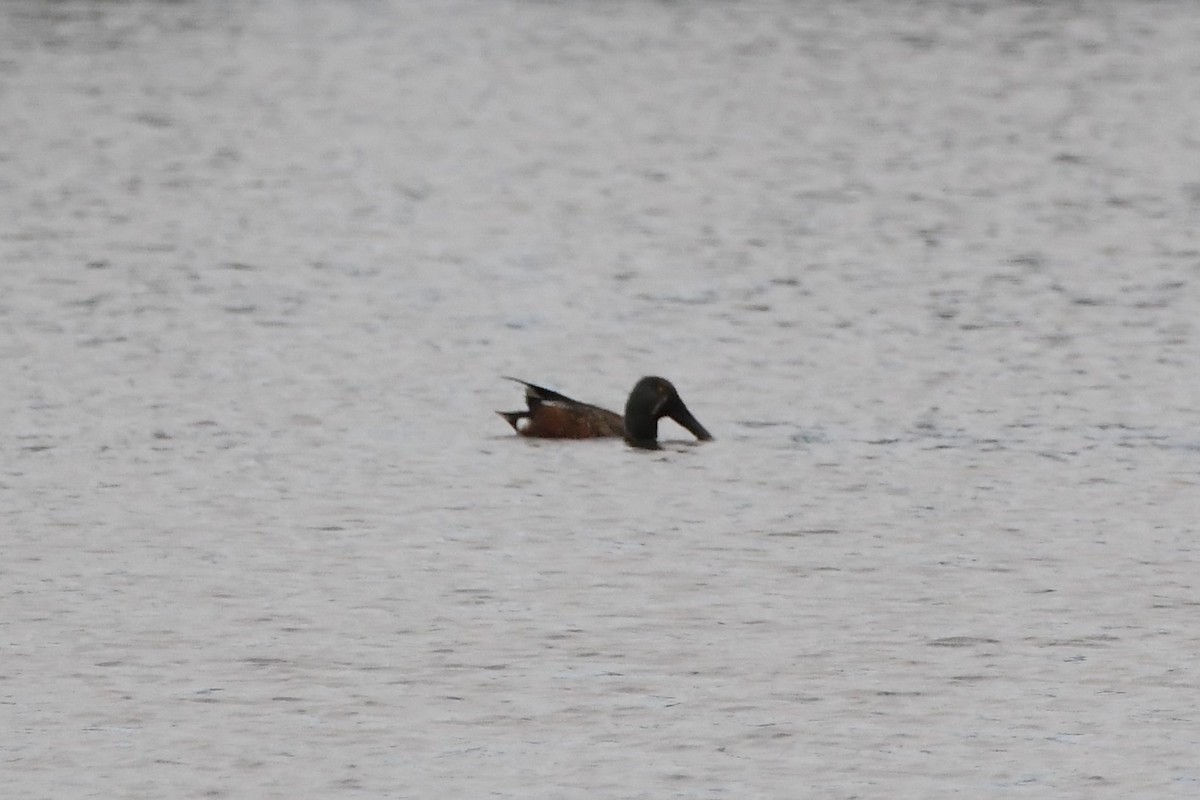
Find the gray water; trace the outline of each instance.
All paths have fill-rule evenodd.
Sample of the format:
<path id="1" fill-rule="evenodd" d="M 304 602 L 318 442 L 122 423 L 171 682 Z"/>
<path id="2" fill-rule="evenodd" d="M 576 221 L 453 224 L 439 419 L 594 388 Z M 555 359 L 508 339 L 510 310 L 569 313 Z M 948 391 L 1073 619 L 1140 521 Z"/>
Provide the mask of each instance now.
<path id="1" fill-rule="evenodd" d="M 0 759 L 6 797 L 23 798 L 1107 798 L 1193 798 L 1200 792 L 1200 493 L 1200 7 L 1190 2 L 627 2 L 409 1 L 104 2 L 12 0 L 0 6 Z M 633 451 L 616 441 L 534 442 L 517 438 L 492 411 L 521 405 L 513 374 L 614 409 L 642 374 L 665 374 L 717 440 L 701 445 L 667 421 L 662 452 Z"/>

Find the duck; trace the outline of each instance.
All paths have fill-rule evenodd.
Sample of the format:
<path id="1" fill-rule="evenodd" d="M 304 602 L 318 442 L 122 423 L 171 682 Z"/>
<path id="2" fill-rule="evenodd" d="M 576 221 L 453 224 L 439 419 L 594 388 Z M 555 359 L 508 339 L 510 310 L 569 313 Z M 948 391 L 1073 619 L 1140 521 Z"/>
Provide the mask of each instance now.
<path id="1" fill-rule="evenodd" d="M 692 414 L 671 382 L 659 376 L 644 376 L 635 384 L 628 397 L 623 415 L 598 406 L 578 401 L 557 392 L 521 379 L 504 376 L 508 380 L 523 384 L 528 410 L 495 412 L 509 423 L 517 434 L 524 437 L 558 439 L 612 438 L 621 437 L 632 447 L 650 450 L 659 449 L 657 433 L 658 420 L 667 417 L 678 423 L 701 441 L 711 441 L 713 437 Z"/>

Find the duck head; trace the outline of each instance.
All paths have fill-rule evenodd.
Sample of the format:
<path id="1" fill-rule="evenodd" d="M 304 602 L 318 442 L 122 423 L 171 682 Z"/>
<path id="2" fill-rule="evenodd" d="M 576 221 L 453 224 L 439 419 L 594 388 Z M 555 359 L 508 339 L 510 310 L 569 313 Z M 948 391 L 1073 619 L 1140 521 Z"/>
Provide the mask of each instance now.
<path id="1" fill-rule="evenodd" d="M 707 441 L 713 438 L 690 412 L 671 383 L 662 377 L 648 376 L 638 381 L 627 400 L 624 416 L 625 439 L 631 446 L 647 449 L 658 449 L 657 434 L 657 421 L 663 417 L 669 417 L 689 431 L 700 440 Z"/>

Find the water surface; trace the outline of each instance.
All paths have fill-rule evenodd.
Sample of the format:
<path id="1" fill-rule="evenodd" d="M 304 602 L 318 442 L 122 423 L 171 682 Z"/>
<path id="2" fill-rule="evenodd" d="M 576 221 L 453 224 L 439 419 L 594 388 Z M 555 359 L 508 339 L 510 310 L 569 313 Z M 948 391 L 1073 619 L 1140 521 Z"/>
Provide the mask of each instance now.
<path id="1" fill-rule="evenodd" d="M 1200 363 L 1200 11 L 1190 3 L 890 3 L 218 2 L 13 2 L 0 6 L 0 512 L 5 557 L 0 565 L 0 756 L 14 797 L 209 797 L 1193 797 L 1200 782 L 1197 555 Z M 664 422 L 665 450 L 639 453 L 616 442 L 542 443 L 518 440 L 492 412 L 520 404 L 510 373 L 615 409 L 641 374 L 667 375 L 717 441 L 703 445 Z"/>

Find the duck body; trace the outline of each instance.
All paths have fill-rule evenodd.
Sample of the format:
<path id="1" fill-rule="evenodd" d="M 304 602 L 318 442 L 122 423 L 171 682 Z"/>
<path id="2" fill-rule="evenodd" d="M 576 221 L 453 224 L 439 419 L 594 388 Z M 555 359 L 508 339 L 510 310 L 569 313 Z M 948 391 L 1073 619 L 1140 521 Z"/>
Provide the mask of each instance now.
<path id="1" fill-rule="evenodd" d="M 640 379 L 629 395 L 623 416 L 603 408 L 575 400 L 552 390 L 515 378 L 508 378 L 526 387 L 527 411 L 496 412 L 507 421 L 519 435 L 535 438 L 567 438 L 572 439 L 622 437 L 632 446 L 645 449 L 658 449 L 657 421 L 665 416 L 674 420 L 702 441 L 712 440 L 711 436 L 690 412 L 671 383 L 661 377 L 649 376 Z"/>

